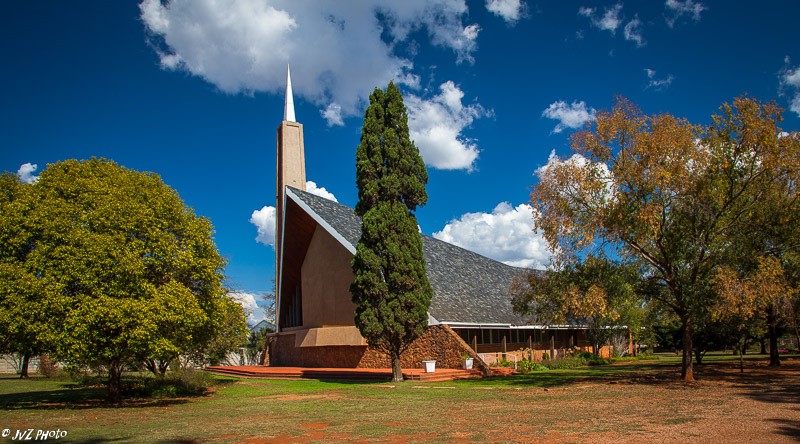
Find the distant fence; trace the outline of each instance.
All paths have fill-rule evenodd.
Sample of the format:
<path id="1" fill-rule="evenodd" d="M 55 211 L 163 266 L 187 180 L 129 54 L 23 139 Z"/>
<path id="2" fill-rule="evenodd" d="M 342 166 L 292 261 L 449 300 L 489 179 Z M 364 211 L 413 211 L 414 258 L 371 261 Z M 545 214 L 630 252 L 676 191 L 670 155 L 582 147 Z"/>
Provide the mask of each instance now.
<path id="1" fill-rule="evenodd" d="M 15 354 L 6 354 L 4 355 L 0 355 L 0 373 L 19 373 L 22 361 L 22 356 Z M 29 363 L 28 370 L 32 373 L 38 371 L 39 367 L 39 358 L 37 356 L 31 358 Z"/>

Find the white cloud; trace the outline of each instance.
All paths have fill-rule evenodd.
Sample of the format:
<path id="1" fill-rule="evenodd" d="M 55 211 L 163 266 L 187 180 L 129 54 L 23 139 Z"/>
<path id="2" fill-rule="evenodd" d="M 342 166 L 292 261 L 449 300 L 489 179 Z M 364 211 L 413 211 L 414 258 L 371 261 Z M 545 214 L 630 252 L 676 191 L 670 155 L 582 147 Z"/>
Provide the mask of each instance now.
<path id="1" fill-rule="evenodd" d="M 604 31 L 609 31 L 612 35 L 616 35 L 616 31 L 622 24 L 624 20 L 622 15 L 623 3 L 617 3 L 614 5 L 604 9 L 604 13 L 599 15 L 596 8 L 581 6 L 578 11 L 578 14 L 588 18 L 594 27 Z M 623 35 L 626 40 L 635 42 L 638 47 L 643 47 L 646 43 L 642 33 L 642 22 L 637 15 L 623 27 Z"/>
<path id="2" fill-rule="evenodd" d="M 624 27 L 624 36 L 626 40 L 635 42 L 638 47 L 643 47 L 646 43 L 642 35 L 641 28 L 642 21 L 636 15 L 633 20 L 629 21 Z"/>
<path id="3" fill-rule="evenodd" d="M 341 119 L 359 114 L 373 88 L 387 84 L 392 79 L 414 86 L 419 84 L 419 78 L 412 74 L 413 61 L 394 55 L 394 47 L 410 38 L 413 31 L 424 30 L 433 44 L 453 50 L 458 60 L 472 62 L 480 29 L 476 24 L 464 24 L 468 11 L 465 0 L 410 0 L 389 3 L 378 0 L 319 2 L 300 2 L 289 0 L 143 0 L 140 4 L 141 17 L 163 68 L 188 72 L 213 84 L 226 93 L 249 93 L 260 91 L 281 94 L 284 87 L 286 63 L 292 64 L 293 90 L 296 95 L 318 105 L 331 126 L 337 124 Z"/>
<path id="4" fill-rule="evenodd" d="M 613 35 L 622 22 L 621 13 L 623 7 L 622 3 L 617 3 L 613 7 L 605 8 L 603 16 L 598 16 L 596 8 L 584 7 L 580 7 L 578 13 L 583 16 L 589 18 L 594 26 L 601 30 L 610 31 Z"/>
<path id="5" fill-rule="evenodd" d="M 525 4 L 520 0 L 486 0 L 486 8 L 494 14 L 502 18 L 508 23 L 513 25 L 523 16 Z"/>
<path id="6" fill-rule="evenodd" d="M 690 16 L 695 21 L 699 21 L 702 11 L 709 9 L 702 3 L 691 0 L 679 1 L 681 0 L 666 0 L 665 4 L 668 14 L 665 18 L 666 22 L 671 29 L 675 24 L 683 15 Z"/>
<path id="7" fill-rule="evenodd" d="M 459 246 L 513 266 L 541 269 L 545 268 L 550 259 L 550 255 L 547 242 L 534 229 L 533 209 L 529 204 L 521 204 L 515 207 L 505 201 L 497 205 L 491 213 L 467 213 L 449 222 L 441 231 L 434 233 L 433 237 Z"/>
<path id="8" fill-rule="evenodd" d="M 264 308 L 259 306 L 257 300 L 259 296 L 254 294 L 240 291 L 232 291 L 227 293 L 228 297 L 241 305 L 245 311 L 247 318 L 247 323 L 252 326 L 265 319 L 266 315 Z"/>
<path id="9" fill-rule="evenodd" d="M 335 103 L 330 103 L 325 110 L 321 111 L 322 117 L 326 119 L 328 126 L 343 126 L 344 124 L 342 114 L 342 110 L 341 106 Z"/>
<path id="10" fill-rule="evenodd" d="M 276 208 L 272 206 L 265 206 L 258 210 L 254 210 L 249 221 L 257 227 L 257 233 L 256 241 L 265 245 L 274 247 L 275 243 L 275 239 L 276 221 L 275 223 Z"/>
<path id="11" fill-rule="evenodd" d="M 584 101 L 579 102 L 575 101 L 571 104 L 562 101 L 558 101 L 549 105 L 543 112 L 541 116 L 560 121 L 553 130 L 553 133 L 559 133 L 568 128 L 576 129 L 591 121 L 595 120 L 596 110 L 592 108 L 588 108 Z"/>
<path id="12" fill-rule="evenodd" d="M 256 226 L 257 230 L 257 234 L 256 241 L 267 246 L 275 247 L 276 215 L 276 208 L 273 206 L 265 206 L 260 209 L 252 212 L 249 222 Z M 335 196 L 323 187 L 319 187 L 314 181 L 306 181 L 306 191 L 310 193 L 335 202 L 338 202 Z"/>
<path id="13" fill-rule="evenodd" d="M 779 76 L 781 88 L 781 94 L 787 92 L 790 96 L 790 110 L 800 116 L 800 66 L 794 67 L 790 65 L 791 61 L 787 56 L 785 59 L 785 66 Z"/>
<path id="14" fill-rule="evenodd" d="M 475 119 L 491 115 L 491 111 L 487 111 L 479 104 L 463 105 L 462 100 L 465 94 L 451 80 L 440 85 L 440 94 L 428 100 L 410 94 L 404 100 L 407 108 L 410 137 L 416 144 L 426 164 L 435 168 L 452 170 L 457 169 L 472 170 L 480 151 L 475 141 L 462 136 L 461 132 L 472 124 Z"/>
<path id="15" fill-rule="evenodd" d="M 306 191 L 310 193 L 334 202 L 338 202 L 334 194 L 333 194 L 328 191 L 323 187 L 319 187 L 315 182 L 311 181 L 306 181 Z"/>
<path id="16" fill-rule="evenodd" d="M 656 76 L 657 72 L 655 70 L 648 68 L 644 69 L 648 79 L 648 83 L 645 89 L 652 88 L 656 90 L 661 90 L 669 87 L 674 79 L 673 75 L 671 74 L 664 78 L 657 78 Z"/>
<path id="17" fill-rule="evenodd" d="M 17 175 L 22 182 L 29 184 L 37 182 L 40 177 L 32 174 L 37 170 L 38 166 L 37 164 L 26 163 L 21 165 L 17 172 Z"/>

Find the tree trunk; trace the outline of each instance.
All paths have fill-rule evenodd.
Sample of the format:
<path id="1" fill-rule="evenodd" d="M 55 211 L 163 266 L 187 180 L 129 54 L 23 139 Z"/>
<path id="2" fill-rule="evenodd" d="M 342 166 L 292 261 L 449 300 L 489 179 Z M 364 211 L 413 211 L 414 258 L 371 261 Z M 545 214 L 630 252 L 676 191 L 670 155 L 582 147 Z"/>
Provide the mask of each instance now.
<path id="1" fill-rule="evenodd" d="M 767 354 L 766 339 L 767 338 L 763 336 L 759 338 L 760 346 L 760 354 Z"/>
<path id="2" fill-rule="evenodd" d="M 402 373 L 401 362 L 399 353 L 392 353 L 391 360 L 392 358 L 392 370 L 393 382 L 403 382 L 403 377 Z"/>
<path id="3" fill-rule="evenodd" d="M 694 349 L 695 358 L 695 362 L 698 366 L 702 364 L 702 360 L 704 357 L 705 353 L 703 352 L 698 348 Z"/>
<path id="4" fill-rule="evenodd" d="M 159 376 L 158 372 L 156 368 L 156 363 L 154 359 L 146 359 L 144 362 L 145 368 L 152 373 L 157 377 Z"/>
<path id="5" fill-rule="evenodd" d="M 692 340 L 692 325 L 690 319 L 684 319 L 683 321 L 682 348 L 683 346 L 681 375 L 680 379 L 687 382 L 691 382 L 695 380 L 693 371 L 692 356 L 693 347 Z"/>
<path id="6" fill-rule="evenodd" d="M 159 364 L 158 369 L 161 377 L 164 377 L 171 363 L 172 359 L 167 359 L 159 361 Z"/>
<path id="7" fill-rule="evenodd" d="M 795 330 L 797 349 L 799 353 L 800 351 L 800 328 L 798 328 L 798 324 L 796 322 L 795 325 Z"/>
<path id="8" fill-rule="evenodd" d="M 770 306 L 767 311 L 767 318 L 769 342 L 769 353 L 770 357 L 769 362 L 770 367 L 780 367 L 780 359 L 778 351 L 778 320 L 774 311 L 774 307 Z"/>
<path id="9" fill-rule="evenodd" d="M 108 401 L 113 404 L 117 404 L 121 403 L 121 385 L 122 363 L 118 361 L 111 361 L 108 365 L 109 374 L 108 389 Z"/>
<path id="10" fill-rule="evenodd" d="M 739 355 L 740 373 L 744 373 L 743 359 L 743 355 L 740 351 Z M 741 352 L 741 347 L 740 350 Z"/>
<path id="11" fill-rule="evenodd" d="M 20 379 L 25 379 L 29 378 L 29 373 L 28 371 L 31 355 L 29 352 L 27 352 L 23 354 L 23 358 L 20 367 Z"/>

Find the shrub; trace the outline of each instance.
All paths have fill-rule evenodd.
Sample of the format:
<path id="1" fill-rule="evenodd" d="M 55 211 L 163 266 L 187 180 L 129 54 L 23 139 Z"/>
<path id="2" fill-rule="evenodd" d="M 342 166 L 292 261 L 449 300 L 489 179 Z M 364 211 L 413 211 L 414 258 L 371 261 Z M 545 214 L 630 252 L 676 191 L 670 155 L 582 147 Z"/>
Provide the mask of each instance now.
<path id="1" fill-rule="evenodd" d="M 605 365 L 611 364 L 611 360 L 591 355 L 589 359 L 587 360 L 587 364 L 590 366 Z"/>
<path id="2" fill-rule="evenodd" d="M 543 366 L 532 361 L 527 359 L 523 359 L 518 362 L 517 366 L 517 370 L 522 373 L 528 373 L 540 371 L 547 371 L 548 369 L 547 367 Z"/>
<path id="3" fill-rule="evenodd" d="M 58 374 L 60 369 L 56 363 L 50 359 L 48 355 L 41 355 L 39 358 L 39 373 L 44 376 L 48 378 L 52 378 Z"/>
<path id="4" fill-rule="evenodd" d="M 197 395 L 204 394 L 208 388 L 212 385 L 214 381 L 212 375 L 202 370 L 189 368 L 180 369 L 173 373 L 169 379 L 174 381 L 175 385 L 179 388 L 180 394 L 191 395 Z"/>
<path id="5" fill-rule="evenodd" d="M 161 397 L 165 398 L 183 396 L 203 395 L 214 382 L 213 377 L 208 373 L 202 370 L 194 369 L 179 369 L 169 373 L 163 378 L 155 377 L 151 375 L 139 376 L 126 381 L 126 391 L 136 395 L 148 397 Z"/>
<path id="6" fill-rule="evenodd" d="M 542 362 L 542 366 L 543 365 L 550 369 L 573 369 L 582 367 L 586 364 L 584 360 L 577 356 L 571 357 L 566 357 Z"/>
<path id="7" fill-rule="evenodd" d="M 490 364 L 490 367 L 512 367 L 514 366 L 514 362 L 504 359 L 499 359 L 494 362 Z"/>

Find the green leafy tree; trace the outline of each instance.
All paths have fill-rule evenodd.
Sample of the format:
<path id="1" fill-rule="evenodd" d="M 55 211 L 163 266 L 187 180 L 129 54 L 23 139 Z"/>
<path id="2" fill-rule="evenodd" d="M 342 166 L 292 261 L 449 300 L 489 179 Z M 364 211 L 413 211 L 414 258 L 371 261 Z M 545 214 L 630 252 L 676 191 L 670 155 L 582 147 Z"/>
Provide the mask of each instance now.
<path id="1" fill-rule="evenodd" d="M 197 344 L 188 351 L 186 362 L 192 362 L 199 365 L 216 365 L 227 364 L 226 359 L 231 351 L 240 351 L 241 347 L 246 346 L 248 339 L 248 329 L 243 307 L 237 302 L 226 297 L 221 311 L 222 316 L 217 333 L 207 341 Z"/>
<path id="2" fill-rule="evenodd" d="M 556 253 L 572 261 L 597 248 L 609 249 L 642 265 L 649 280 L 664 290 L 649 292 L 655 300 L 672 310 L 681 324 L 683 353 L 681 377 L 685 380 L 694 380 L 692 364 L 693 333 L 719 299 L 710 282 L 721 265 L 732 265 L 731 257 L 763 256 L 770 245 L 748 244 L 749 250 L 731 254 L 752 231 L 754 222 L 763 221 L 774 228 L 779 223 L 798 224 L 797 184 L 800 179 L 800 137 L 795 133 L 785 136 L 777 125 L 782 111 L 773 104 L 762 104 L 750 98 L 738 98 L 730 105 L 723 105 L 710 126 L 702 127 L 668 114 L 645 116 L 629 102 L 620 99 L 611 112 L 600 112 L 592 127 L 573 136 L 572 146 L 577 155 L 568 160 L 552 162 L 540 174 L 540 180 L 531 197 L 537 216 L 537 225 Z M 767 215 L 782 216 L 769 222 Z"/>
<path id="3" fill-rule="evenodd" d="M 26 258 L 20 266 L 34 294 L 47 322 L 46 328 L 38 331 L 37 340 L 47 345 L 58 359 L 77 365 L 104 365 L 109 371 L 108 392 L 109 400 L 116 403 L 121 399 L 120 385 L 122 372 L 129 365 L 137 365 L 143 360 L 155 359 L 163 361 L 172 359 L 196 344 L 206 343 L 217 334 L 223 323 L 226 304 L 222 283 L 224 262 L 213 243 L 213 228 L 207 219 L 198 216 L 155 174 L 132 171 L 107 160 L 93 159 L 86 161 L 70 160 L 49 165 L 25 196 L 26 217 L 25 229 L 29 231 Z"/>
<path id="4" fill-rule="evenodd" d="M 42 290 L 36 277 L 26 266 L 26 262 L 35 245 L 35 239 L 29 227 L 32 205 L 29 194 L 33 185 L 20 182 L 17 176 L 7 173 L 0 176 L 0 283 L 0 353 L 18 354 L 21 358 L 19 371 L 21 378 L 27 378 L 30 358 L 48 350 L 47 344 L 43 340 L 43 335 L 46 331 L 46 316 L 42 309 Z"/>
<path id="5" fill-rule="evenodd" d="M 428 178 L 425 166 L 417 148 L 409 137 L 407 114 L 399 89 L 391 82 L 385 91 L 376 88 L 370 96 L 370 104 L 366 111 L 361 138 L 356 154 L 356 178 L 360 196 L 355 211 L 362 219 L 362 232 L 352 264 L 355 277 L 350 289 L 356 306 L 355 323 L 370 345 L 385 351 L 392 361 L 394 381 L 402 381 L 400 356 L 412 341 L 421 335 L 427 323 L 427 312 L 433 292 L 427 278 L 421 238 L 413 211 L 427 202 L 425 187 Z"/>
<path id="6" fill-rule="evenodd" d="M 261 361 L 264 359 L 262 354 L 265 350 L 268 335 L 274 332 L 274 329 L 269 327 L 264 327 L 250 333 L 246 346 L 247 360 L 250 363 L 255 363 Z"/>

